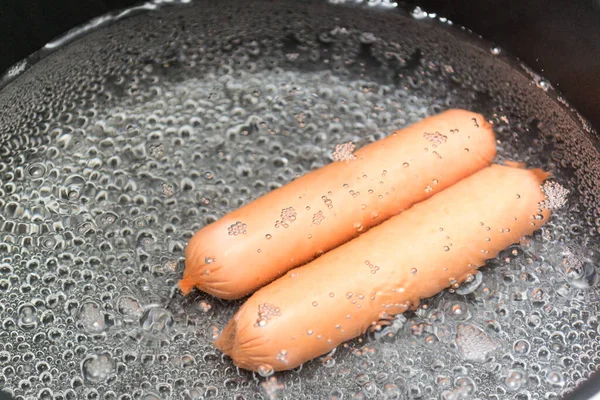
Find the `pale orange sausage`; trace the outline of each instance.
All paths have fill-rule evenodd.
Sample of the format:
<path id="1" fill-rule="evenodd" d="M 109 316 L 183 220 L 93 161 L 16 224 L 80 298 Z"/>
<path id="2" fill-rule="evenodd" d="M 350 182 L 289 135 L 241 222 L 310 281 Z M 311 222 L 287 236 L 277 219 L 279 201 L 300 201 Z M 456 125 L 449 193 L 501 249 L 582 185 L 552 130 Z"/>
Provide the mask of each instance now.
<path id="1" fill-rule="evenodd" d="M 545 197 L 540 185 L 548 175 L 540 170 L 528 170 L 493 164 L 403 213 L 392 218 L 355 239 L 329 252 L 308 264 L 290 271 L 285 275 L 252 295 L 229 322 L 216 342 L 216 346 L 231 357 L 237 366 L 251 370 L 287 370 L 325 353 L 342 343 L 364 333 L 369 327 L 392 316 L 418 306 L 420 300 L 434 295 L 445 288 L 462 282 L 488 259 L 496 256 L 499 252 L 540 227 L 549 218 L 550 210 L 542 210 L 539 204 Z"/>
<path id="2" fill-rule="evenodd" d="M 331 163 L 257 199 L 198 231 L 189 242 L 186 251 L 186 268 L 179 286 L 184 294 L 189 293 L 194 286 L 217 297 L 231 299 L 243 297 L 280 276 L 290 269 L 303 264 L 351 239 L 360 233 L 463 179 L 491 163 L 496 151 L 494 134 L 490 126 L 481 115 L 462 110 L 452 110 L 425 119 L 355 152 L 354 159 Z"/>

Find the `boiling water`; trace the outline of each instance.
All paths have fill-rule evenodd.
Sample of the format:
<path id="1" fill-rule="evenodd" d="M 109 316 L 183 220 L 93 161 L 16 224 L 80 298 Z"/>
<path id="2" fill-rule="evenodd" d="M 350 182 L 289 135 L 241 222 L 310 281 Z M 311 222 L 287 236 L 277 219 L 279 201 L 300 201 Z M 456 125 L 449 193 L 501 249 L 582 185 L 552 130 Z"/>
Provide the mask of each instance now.
<path id="1" fill-rule="evenodd" d="M 0 93 L 0 386 L 22 399 L 202 399 L 207 398 L 266 399 L 554 399 L 580 383 L 600 365 L 599 292 L 596 279 L 600 217 L 598 156 L 591 133 L 546 82 L 492 48 L 450 26 L 448 20 L 433 20 L 419 10 L 410 14 L 373 7 L 357 9 L 318 3 L 304 9 L 283 2 L 276 13 L 260 2 L 251 8 L 202 3 L 158 10 L 121 21 L 92 33 L 30 67 Z M 352 141 L 358 148 L 420 119 L 454 106 L 481 112 L 493 123 L 498 140 L 498 160 L 513 159 L 554 171 L 552 192 L 553 220 L 530 239 L 501 253 L 468 285 L 425 301 L 418 311 L 398 317 L 392 325 L 339 347 L 334 353 L 312 361 L 295 370 L 266 377 L 237 369 L 210 344 L 242 302 L 225 302 L 197 292 L 185 299 L 175 287 L 182 274 L 184 247 L 193 233 L 226 213 L 311 170 L 331 162 L 335 145 Z"/>

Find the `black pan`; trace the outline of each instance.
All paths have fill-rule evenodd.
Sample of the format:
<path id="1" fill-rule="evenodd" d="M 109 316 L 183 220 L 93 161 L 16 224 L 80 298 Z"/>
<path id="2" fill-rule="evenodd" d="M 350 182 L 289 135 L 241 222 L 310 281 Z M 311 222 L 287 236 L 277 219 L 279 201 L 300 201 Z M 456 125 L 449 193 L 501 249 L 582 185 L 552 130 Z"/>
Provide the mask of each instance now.
<path id="1" fill-rule="evenodd" d="M 6 70 L 0 91 L 0 385 L 15 398 L 96 399 L 236 398 L 343 399 L 354 398 L 591 399 L 599 388 L 594 372 L 600 364 L 599 294 L 600 157 L 597 129 L 600 125 L 600 14 L 597 2 L 424 1 L 416 3 L 307 1 L 206 1 L 141 4 L 131 9 L 132 1 L 15 2 L 1 6 L 0 21 L 3 44 L 0 70 Z M 555 181 L 570 191 L 568 202 L 557 211 L 551 223 L 532 237 L 532 247 L 514 246 L 482 269 L 480 286 L 437 295 L 416 312 L 397 318 L 391 338 L 372 333 L 340 347 L 331 357 L 316 359 L 293 371 L 265 377 L 238 369 L 210 343 L 242 302 L 225 302 L 197 292 L 185 299 L 174 286 L 182 273 L 184 245 L 195 231 L 233 209 L 307 171 L 329 162 L 332 145 L 351 140 L 362 146 L 412 122 L 450 107 L 465 107 L 484 114 L 494 124 L 499 143 L 499 160 L 512 158 L 553 171 Z M 457 326 L 472 326 L 471 348 L 465 348 Z"/>

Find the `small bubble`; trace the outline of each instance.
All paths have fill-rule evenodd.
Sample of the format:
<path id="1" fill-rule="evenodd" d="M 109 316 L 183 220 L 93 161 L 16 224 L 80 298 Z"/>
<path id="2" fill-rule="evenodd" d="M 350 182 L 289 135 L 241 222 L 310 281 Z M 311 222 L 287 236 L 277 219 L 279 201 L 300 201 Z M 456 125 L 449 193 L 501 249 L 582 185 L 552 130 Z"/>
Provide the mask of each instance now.
<path id="1" fill-rule="evenodd" d="M 255 326 L 262 327 L 266 326 L 268 321 L 272 318 L 281 315 L 279 307 L 274 306 L 268 303 L 263 303 L 258 305 L 258 317 Z"/>
<path id="2" fill-rule="evenodd" d="M 315 225 L 320 225 L 325 218 L 325 217 L 322 211 L 320 211 L 313 215 L 312 222 Z"/>
<path id="3" fill-rule="evenodd" d="M 267 240 L 271 239 L 272 237 L 272 235 L 270 234 L 266 234 L 265 237 Z"/>
<path id="4" fill-rule="evenodd" d="M 268 377 L 274 374 L 274 369 L 271 365 L 265 364 L 260 364 L 257 370 L 260 376 L 264 377 Z"/>
<path id="5" fill-rule="evenodd" d="M 561 372 L 557 371 L 549 371 L 546 376 L 546 380 L 550 383 L 557 386 L 562 386 L 564 385 L 564 381 Z"/>
<path id="6" fill-rule="evenodd" d="M 448 252 L 450 249 L 450 247 L 448 246 L 444 246 L 443 248 L 445 252 Z"/>
<path id="7" fill-rule="evenodd" d="M 212 309 L 212 305 L 205 300 L 203 300 L 198 303 L 198 304 L 201 310 L 206 313 Z"/>
<path id="8" fill-rule="evenodd" d="M 18 326 L 25 330 L 30 330 L 34 329 L 37 325 L 37 315 L 36 317 L 37 310 L 33 305 L 27 304 L 20 307 L 19 310 Z"/>
<path id="9" fill-rule="evenodd" d="M 31 177 L 35 178 L 39 178 L 43 176 L 46 172 L 46 168 L 43 164 L 39 163 L 33 163 L 35 164 L 31 164 L 28 168 L 27 171 Z"/>
<path id="10" fill-rule="evenodd" d="M 333 204 L 331 199 L 327 198 L 327 196 L 322 196 L 322 200 L 323 200 L 326 207 L 330 209 L 333 208 Z M 331 195 L 331 192 L 327 193 L 330 195 Z"/>
<path id="11" fill-rule="evenodd" d="M 412 274 L 414 275 L 418 272 L 416 268 L 412 268 L 411 271 Z"/>
<path id="12" fill-rule="evenodd" d="M 313 307 L 317 307 L 318 306 L 318 302 L 314 301 L 313 300 L 312 305 Z"/>
<path id="13" fill-rule="evenodd" d="M 115 369 L 115 363 L 109 353 L 101 353 L 103 354 L 94 355 L 87 358 L 82 364 L 82 373 L 85 379 L 90 382 L 100 382 L 105 380 L 112 374 Z"/>
<path id="14" fill-rule="evenodd" d="M 566 205 L 570 191 L 555 181 L 547 181 L 542 185 L 542 189 L 546 197 L 546 198 L 540 205 L 541 207 L 546 209 L 555 210 L 560 208 Z M 542 219 L 544 218 L 539 218 L 536 215 L 536 219 Z"/>
<path id="15" fill-rule="evenodd" d="M 242 234 L 246 234 L 247 232 L 247 226 L 246 224 L 239 221 L 235 222 L 235 223 L 228 227 L 228 235 L 232 236 L 236 236 Z"/>
<path id="16" fill-rule="evenodd" d="M 170 333 L 174 324 L 173 314 L 167 309 L 160 307 L 153 307 L 145 312 L 140 319 L 140 323 L 143 330 L 152 334 L 166 334 Z"/>
<path id="17" fill-rule="evenodd" d="M 415 19 L 424 19 L 428 17 L 428 13 L 420 8 L 421 7 L 417 6 L 411 11 L 411 16 Z"/>
<path id="18" fill-rule="evenodd" d="M 172 196 L 174 192 L 173 186 L 170 185 L 164 182 L 162 184 L 161 182 L 162 193 L 166 196 Z"/>
<path id="19" fill-rule="evenodd" d="M 311 336 L 314 334 L 314 331 L 312 330 L 308 330 L 307 333 L 310 337 Z"/>
<path id="20" fill-rule="evenodd" d="M 464 325 L 460 324 L 458 327 L 456 337 L 456 344 L 462 356 L 467 360 L 484 361 L 489 353 L 495 350 L 499 347 L 499 342 L 490 338 L 483 330 L 471 325 Z"/>
<path id="21" fill-rule="evenodd" d="M 447 142 L 447 136 L 443 135 L 438 132 L 433 132 L 435 133 L 425 133 L 424 132 L 423 137 L 434 145 L 434 147 L 435 147 L 442 144 Z"/>
<path id="22" fill-rule="evenodd" d="M 107 316 L 100 306 L 95 301 L 85 301 L 80 307 L 78 313 L 78 320 L 83 330 L 89 333 L 99 333 L 109 328 L 109 324 L 107 322 Z"/>
<path id="23" fill-rule="evenodd" d="M 349 143 L 337 144 L 332 154 L 334 161 L 343 161 L 347 162 L 356 159 L 356 156 L 353 154 L 355 147 L 354 143 L 348 142 Z"/>
<path id="24" fill-rule="evenodd" d="M 297 216 L 297 213 L 293 207 L 282 209 L 280 217 L 282 219 L 275 222 L 275 228 L 282 227 L 286 228 L 290 226 L 288 225 L 292 223 L 296 220 Z"/>
<path id="25" fill-rule="evenodd" d="M 279 361 L 286 363 L 288 362 L 287 359 L 287 354 L 288 354 L 287 350 L 282 350 L 277 354 L 276 359 Z"/>
<path id="26" fill-rule="evenodd" d="M 547 81 L 540 79 L 535 79 L 536 85 L 536 86 L 545 91 L 549 91 L 548 90 L 551 86 Z"/>
<path id="27" fill-rule="evenodd" d="M 428 345 L 432 346 L 439 342 L 439 338 L 435 335 L 433 334 L 429 334 L 425 339 L 425 343 Z"/>
<path id="28" fill-rule="evenodd" d="M 140 318 L 143 313 L 143 309 L 138 300 L 130 296 L 122 296 L 117 300 L 116 304 L 116 308 L 119 313 L 124 319 L 129 320 L 136 321 Z"/>
<path id="29" fill-rule="evenodd" d="M 401 165 L 406 168 L 409 167 L 409 163 L 407 162 L 405 162 Z"/>
<path id="30" fill-rule="evenodd" d="M 261 389 L 265 392 L 266 397 L 271 400 L 272 399 L 277 399 L 279 396 L 279 392 L 285 388 L 284 384 L 278 382 L 276 376 L 272 376 L 267 380 L 260 384 Z M 238 398 L 241 399 L 246 398 L 240 395 Z"/>
<path id="31" fill-rule="evenodd" d="M 530 343 L 525 340 L 519 340 L 514 343 L 513 348 L 517 353 L 521 354 L 525 354 L 529 353 L 530 349 Z"/>

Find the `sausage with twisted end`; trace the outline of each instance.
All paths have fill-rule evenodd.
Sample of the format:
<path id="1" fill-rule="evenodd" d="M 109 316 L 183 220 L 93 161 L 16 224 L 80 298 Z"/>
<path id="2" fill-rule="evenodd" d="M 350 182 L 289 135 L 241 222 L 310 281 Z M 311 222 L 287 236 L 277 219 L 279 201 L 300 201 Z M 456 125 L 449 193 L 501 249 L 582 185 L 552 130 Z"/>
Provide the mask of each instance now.
<path id="1" fill-rule="evenodd" d="M 193 237 L 186 248 L 186 267 L 179 287 L 186 295 L 195 287 L 220 298 L 235 299 L 249 294 L 295 267 L 303 264 L 347 241 L 374 226 L 487 166 L 492 162 L 496 151 L 494 135 L 490 125 L 478 114 L 462 110 L 451 110 L 423 120 L 360 149 L 354 153 L 339 151 L 341 160 L 309 173 L 286 185 L 259 198 L 200 230 Z"/>
<path id="2" fill-rule="evenodd" d="M 420 203 L 306 265 L 295 269 L 252 295 L 234 316 L 215 343 L 218 348 L 233 358 L 237 366 L 254 371 L 283 370 L 293 368 L 313 358 L 328 352 L 340 344 L 362 334 L 370 327 L 418 305 L 420 300 L 434 295 L 445 288 L 463 282 L 489 259 L 494 257 L 502 250 L 538 229 L 549 217 L 551 211 L 540 209 L 540 203 L 546 198 L 540 186 L 548 174 L 540 170 L 528 170 L 506 166 L 492 165 L 459 182 L 431 198 Z"/>

